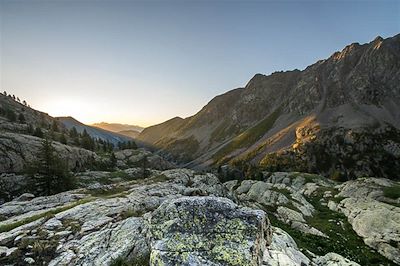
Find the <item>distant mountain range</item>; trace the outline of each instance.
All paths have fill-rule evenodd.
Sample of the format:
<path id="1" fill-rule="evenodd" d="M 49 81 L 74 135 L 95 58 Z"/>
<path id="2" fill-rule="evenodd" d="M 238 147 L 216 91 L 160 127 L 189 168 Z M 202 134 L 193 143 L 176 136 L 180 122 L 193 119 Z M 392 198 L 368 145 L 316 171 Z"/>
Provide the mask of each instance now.
<path id="1" fill-rule="evenodd" d="M 140 126 L 136 125 L 123 124 L 117 123 L 113 123 L 101 122 L 99 123 L 95 123 L 90 126 L 98 127 L 109 131 L 115 132 L 126 131 L 134 130 L 135 131 L 141 132 L 144 128 Z"/>
<path id="2" fill-rule="evenodd" d="M 94 138 L 99 139 L 110 142 L 116 146 L 119 142 L 124 142 L 133 140 L 132 137 L 126 136 L 125 135 L 113 132 L 97 127 L 86 125 L 80 122 L 72 117 L 57 117 L 56 119 L 60 122 L 68 129 L 75 127 L 79 133 L 82 133 L 85 129 L 89 135 Z"/>
<path id="3" fill-rule="evenodd" d="M 260 74 L 255 75 L 244 88 L 235 89 L 214 98 L 196 114 L 184 119 L 177 117 L 160 124 L 144 129 L 138 138 L 167 152 L 188 166 L 201 168 L 226 164 L 238 165 L 249 164 L 262 167 L 267 170 L 294 170 L 321 173 L 325 175 L 344 178 L 366 175 L 399 178 L 400 164 L 400 35 L 385 39 L 378 37 L 369 43 L 363 44 L 354 43 L 335 53 L 325 60 L 321 60 L 301 71 L 297 70 L 274 73 L 268 76 Z"/>

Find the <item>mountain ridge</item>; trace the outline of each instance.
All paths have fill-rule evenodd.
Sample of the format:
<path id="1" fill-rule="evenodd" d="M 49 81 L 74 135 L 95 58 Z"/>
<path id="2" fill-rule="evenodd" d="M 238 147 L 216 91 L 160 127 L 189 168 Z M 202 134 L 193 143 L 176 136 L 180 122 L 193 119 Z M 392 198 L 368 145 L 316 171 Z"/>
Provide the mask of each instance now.
<path id="1" fill-rule="evenodd" d="M 348 133 L 354 130 L 362 129 L 367 132 L 376 127 L 381 128 L 388 125 L 396 129 L 396 137 L 400 124 L 400 95 L 398 83 L 400 75 L 400 34 L 386 39 L 377 37 L 373 41 L 363 44 L 353 43 L 334 53 L 326 59 L 318 61 L 302 70 L 283 71 L 275 72 L 270 75 L 257 74 L 242 88 L 232 90 L 215 97 L 196 114 L 179 122 L 179 126 L 160 133 L 153 130 L 156 126 L 143 131 L 138 138 L 172 154 L 189 166 L 202 168 L 233 161 L 237 157 L 244 158 L 243 154 L 255 153 L 248 162 L 258 165 L 270 153 L 293 152 L 293 145 L 302 146 L 317 136 L 322 129 L 345 128 Z M 331 174 L 335 171 L 333 167 L 328 171 L 317 170 L 318 173 Z M 167 121 L 161 124 L 163 128 L 168 128 L 171 122 Z M 360 171 L 359 173 L 373 174 L 374 171 Z M 385 144 L 381 143 L 380 151 Z M 306 168 L 314 168 L 309 164 Z M 301 131 L 308 133 L 302 135 Z"/>
<path id="2" fill-rule="evenodd" d="M 117 133 L 106 130 L 101 128 L 97 128 L 83 123 L 70 116 L 67 116 L 63 117 L 56 117 L 56 119 L 62 123 L 68 130 L 73 128 L 74 126 L 78 132 L 78 133 L 82 133 L 85 129 L 89 135 L 94 138 L 101 139 L 105 141 L 107 141 L 111 143 L 115 146 L 120 142 L 124 142 L 133 140 L 133 138 Z"/>

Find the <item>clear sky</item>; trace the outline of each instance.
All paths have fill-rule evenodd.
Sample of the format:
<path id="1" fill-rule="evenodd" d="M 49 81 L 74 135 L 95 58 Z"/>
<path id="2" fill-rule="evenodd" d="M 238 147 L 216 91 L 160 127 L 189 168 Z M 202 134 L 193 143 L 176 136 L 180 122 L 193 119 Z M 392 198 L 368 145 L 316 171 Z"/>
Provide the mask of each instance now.
<path id="1" fill-rule="evenodd" d="M 390 37 L 400 32 L 400 0 L 358 1 L 152 1 L 70 1 L 0 0 L 0 68 L 1 88 L 26 100 L 35 108 L 55 116 L 70 115 L 85 123 L 105 121 L 138 124 L 146 126 L 177 116 L 187 117 L 195 113 L 215 96 L 237 87 L 243 87 L 256 72 L 266 74 L 281 70 L 302 69 L 320 59 L 326 58 L 336 51 L 353 42 L 367 43 L 377 36 Z"/>

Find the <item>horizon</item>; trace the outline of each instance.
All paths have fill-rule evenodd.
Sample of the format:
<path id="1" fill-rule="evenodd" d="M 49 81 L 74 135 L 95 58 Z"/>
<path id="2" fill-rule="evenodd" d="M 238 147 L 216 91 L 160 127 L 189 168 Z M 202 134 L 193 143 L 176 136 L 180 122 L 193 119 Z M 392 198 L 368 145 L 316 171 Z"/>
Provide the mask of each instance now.
<path id="1" fill-rule="evenodd" d="M 354 42 L 368 43 L 378 36 L 385 38 L 392 37 L 400 32 L 398 17 L 400 6 L 399 1 L 356 1 L 346 2 L 346 9 L 342 8 L 341 2 L 328 3 L 315 1 L 298 2 L 183 2 L 179 1 L 159 2 L 106 1 L 102 2 L 38 1 L 0 1 L 0 35 L 1 39 L 0 56 L 0 76 L 2 89 L 28 101 L 32 107 L 54 116 L 71 116 L 83 123 L 90 124 L 103 122 L 136 125 L 146 127 L 160 123 L 177 116 L 185 118 L 195 114 L 214 97 L 235 88 L 242 87 L 257 73 L 268 75 L 276 71 L 301 70 L 319 60 L 327 58 L 335 52 Z M 331 29 L 322 28 L 321 22 Z"/>

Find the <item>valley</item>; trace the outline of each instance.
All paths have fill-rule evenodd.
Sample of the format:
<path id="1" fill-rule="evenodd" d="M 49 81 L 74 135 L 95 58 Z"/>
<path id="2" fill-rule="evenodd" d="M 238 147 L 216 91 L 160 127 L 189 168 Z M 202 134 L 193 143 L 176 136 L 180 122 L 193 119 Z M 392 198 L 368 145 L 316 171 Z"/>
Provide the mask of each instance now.
<path id="1" fill-rule="evenodd" d="M 54 117 L 32 108 L 25 102 L 7 92 L 0 94 L 0 265 L 229 265 L 400 265 L 400 58 L 400 34 L 386 39 L 379 37 L 366 44 L 354 43 L 303 70 L 276 72 L 270 75 L 256 74 L 244 88 L 235 89 L 215 97 L 196 114 L 186 118 L 175 117 L 160 124 L 145 128 L 115 123 L 102 123 L 86 125 L 71 117 Z"/>

